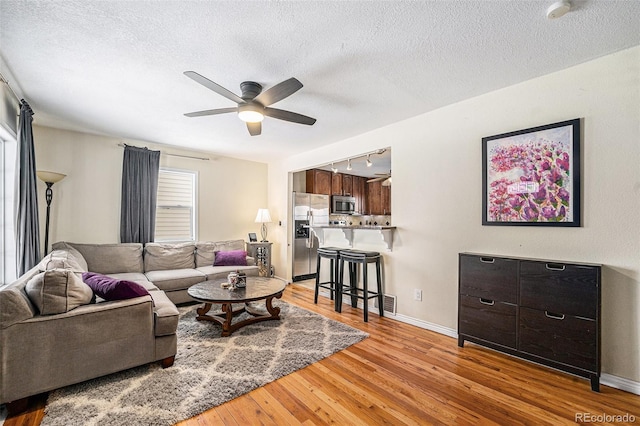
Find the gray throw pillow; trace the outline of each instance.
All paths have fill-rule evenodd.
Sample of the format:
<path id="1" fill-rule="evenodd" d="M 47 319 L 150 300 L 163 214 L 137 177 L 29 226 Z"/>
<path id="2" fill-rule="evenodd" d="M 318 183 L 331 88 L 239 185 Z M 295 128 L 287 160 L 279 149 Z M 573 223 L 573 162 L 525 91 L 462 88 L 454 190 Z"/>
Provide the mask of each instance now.
<path id="1" fill-rule="evenodd" d="M 66 269 L 51 269 L 36 275 L 26 284 L 25 289 L 30 300 L 39 310 L 41 315 L 49 315 L 67 312 L 79 306 L 90 303 L 93 298 L 93 292 L 89 286 L 82 281 L 72 270 Z"/>

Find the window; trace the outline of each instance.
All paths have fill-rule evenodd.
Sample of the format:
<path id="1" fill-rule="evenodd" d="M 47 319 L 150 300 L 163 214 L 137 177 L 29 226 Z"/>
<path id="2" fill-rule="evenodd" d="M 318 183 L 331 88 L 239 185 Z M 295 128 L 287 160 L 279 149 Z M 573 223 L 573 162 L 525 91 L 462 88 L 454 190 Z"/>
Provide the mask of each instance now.
<path id="1" fill-rule="evenodd" d="M 154 241 L 158 242 L 177 241 L 196 241 L 196 192 L 197 176 L 195 172 L 160 168 L 159 175 L 157 197 L 155 234 Z"/>
<path id="2" fill-rule="evenodd" d="M 0 164 L 1 168 L 0 173 L 0 285 L 12 282 L 16 279 L 17 265 L 15 241 L 14 216 L 14 186 L 16 167 L 17 144 L 15 140 L 5 135 L 0 134 Z"/>

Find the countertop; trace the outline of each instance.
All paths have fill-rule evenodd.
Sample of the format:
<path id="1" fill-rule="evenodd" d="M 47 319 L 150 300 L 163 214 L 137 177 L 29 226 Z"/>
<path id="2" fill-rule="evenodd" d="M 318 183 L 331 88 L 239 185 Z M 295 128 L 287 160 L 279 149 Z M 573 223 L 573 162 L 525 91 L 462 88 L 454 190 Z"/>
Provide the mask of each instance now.
<path id="1" fill-rule="evenodd" d="M 316 228 L 339 229 L 351 229 L 372 230 L 396 229 L 396 226 L 377 225 L 309 225 L 310 228 Z"/>

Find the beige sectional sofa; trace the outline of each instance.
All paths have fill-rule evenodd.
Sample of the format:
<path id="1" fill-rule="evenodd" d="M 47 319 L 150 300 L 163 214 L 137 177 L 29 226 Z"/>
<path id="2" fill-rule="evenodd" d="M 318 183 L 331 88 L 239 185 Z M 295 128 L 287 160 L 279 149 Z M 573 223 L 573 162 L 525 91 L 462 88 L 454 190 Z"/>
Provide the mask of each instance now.
<path id="1" fill-rule="evenodd" d="M 191 285 L 210 279 L 226 277 L 230 271 L 243 270 L 249 275 L 258 275 L 258 268 L 252 258 L 247 258 L 247 266 L 213 266 L 216 251 L 244 250 L 245 245 L 242 240 L 173 244 L 150 243 L 143 246 L 139 244 L 86 244 L 62 242 L 53 244 L 53 251 L 35 267 L 14 282 L 0 288 L 0 404 L 16 401 L 33 395 L 147 363 L 161 361 L 165 367 L 172 365 L 177 348 L 176 330 L 178 321 L 178 312 L 175 304 L 193 301 L 186 292 Z M 86 291 L 79 276 L 87 271 L 136 282 L 146 289 L 149 295 L 123 300 L 105 301 L 98 297 L 94 303 L 88 303 Z M 43 276 L 56 283 L 57 294 L 43 294 Z"/>

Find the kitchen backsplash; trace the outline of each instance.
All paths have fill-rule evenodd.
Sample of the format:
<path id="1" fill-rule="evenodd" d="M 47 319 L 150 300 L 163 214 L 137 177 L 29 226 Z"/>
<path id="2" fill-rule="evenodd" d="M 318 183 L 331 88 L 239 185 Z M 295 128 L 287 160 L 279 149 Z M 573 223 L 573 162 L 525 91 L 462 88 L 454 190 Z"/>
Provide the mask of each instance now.
<path id="1" fill-rule="evenodd" d="M 329 218 L 330 224 L 337 224 L 336 222 L 344 221 L 344 225 L 382 225 L 387 226 L 392 225 L 391 215 L 364 215 L 360 216 L 350 215 L 339 215 L 331 214 Z"/>

